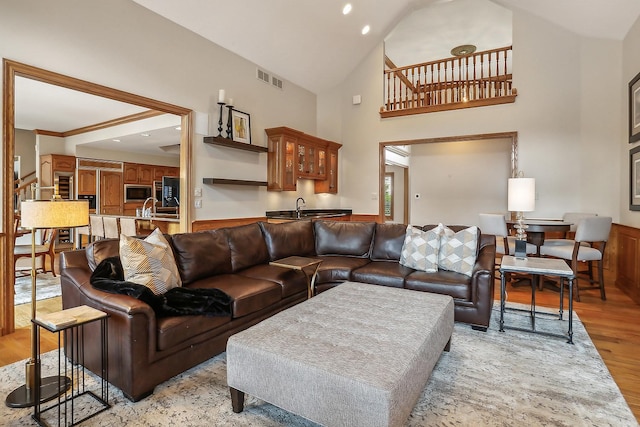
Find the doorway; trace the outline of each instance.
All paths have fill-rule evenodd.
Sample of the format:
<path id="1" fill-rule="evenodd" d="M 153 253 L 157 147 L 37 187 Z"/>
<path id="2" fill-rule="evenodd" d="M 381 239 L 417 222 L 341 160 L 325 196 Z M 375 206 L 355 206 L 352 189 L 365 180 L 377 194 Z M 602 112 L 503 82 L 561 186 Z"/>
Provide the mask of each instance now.
<path id="1" fill-rule="evenodd" d="M 3 122 L 4 126 L 3 151 L 3 170 L 2 174 L 3 186 L 3 204 L 2 231 L 0 235 L 0 253 L 3 269 L 6 273 L 0 276 L 0 300 L 2 307 L 0 321 L 0 335 L 9 334 L 15 330 L 14 313 L 13 285 L 14 281 L 13 258 L 14 236 L 13 223 L 14 219 L 13 202 L 14 163 L 15 127 L 15 83 L 16 77 L 22 77 L 61 87 L 166 113 L 181 116 L 180 159 L 180 168 L 184 195 L 188 199 L 189 192 L 186 187 L 191 180 L 191 163 L 190 156 L 192 133 L 192 111 L 188 109 L 126 92 L 56 73 L 10 60 L 3 59 Z M 180 229 L 186 232 L 191 221 L 191 213 L 188 207 L 181 218 Z M 191 206 L 190 200 L 184 200 L 185 206 Z"/>
<path id="2" fill-rule="evenodd" d="M 439 222 L 476 224 L 476 211 L 500 211 L 503 203 L 506 210 L 506 186 L 508 178 L 515 176 L 517 169 L 517 132 L 468 135 L 450 137 L 381 142 L 379 150 L 380 162 L 379 194 L 385 194 L 385 176 L 389 147 L 393 153 L 395 147 L 410 146 L 408 170 L 421 172 L 411 172 L 407 178 L 409 193 L 408 220 L 417 224 Z M 379 216 L 382 221 L 385 217 L 384 196 L 380 198 Z M 447 157 L 443 160 L 436 156 L 442 153 L 447 155 L 460 154 L 459 158 Z M 487 162 L 494 162 L 495 168 L 488 167 Z M 500 195 L 504 189 L 505 197 Z M 471 171 L 477 167 L 477 172 Z"/>

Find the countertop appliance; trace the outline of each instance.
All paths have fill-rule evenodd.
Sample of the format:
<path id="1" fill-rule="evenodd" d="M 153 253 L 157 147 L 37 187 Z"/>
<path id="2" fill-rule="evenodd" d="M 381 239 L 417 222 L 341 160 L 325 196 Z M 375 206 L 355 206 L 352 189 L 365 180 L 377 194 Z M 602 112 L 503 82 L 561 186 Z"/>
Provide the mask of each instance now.
<path id="1" fill-rule="evenodd" d="M 147 199 L 153 196 L 153 185 L 126 184 L 124 187 L 125 191 L 125 202 L 143 202 Z"/>

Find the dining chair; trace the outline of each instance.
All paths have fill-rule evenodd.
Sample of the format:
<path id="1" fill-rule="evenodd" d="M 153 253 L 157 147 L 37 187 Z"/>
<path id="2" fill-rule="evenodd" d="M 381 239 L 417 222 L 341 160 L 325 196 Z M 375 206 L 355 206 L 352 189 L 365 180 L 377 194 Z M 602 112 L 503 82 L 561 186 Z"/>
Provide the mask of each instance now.
<path id="1" fill-rule="evenodd" d="M 598 262 L 598 276 L 597 280 L 593 278 L 593 275 L 587 275 L 587 280 L 592 286 L 584 287 L 581 289 L 600 289 L 601 299 L 606 300 L 603 270 L 603 258 L 604 252 L 610 233 L 613 218 L 609 217 L 594 216 L 581 219 L 578 223 L 573 241 L 573 244 L 557 244 L 549 245 L 545 242 L 540 249 L 541 256 L 548 256 L 563 259 L 569 262 L 572 269 L 577 278 L 574 281 L 574 293 L 576 301 L 580 301 L 579 288 L 578 284 L 579 280 L 577 276 L 584 273 L 579 270 L 579 264 L 586 263 Z M 582 245 L 587 242 L 588 246 Z"/>
<path id="2" fill-rule="evenodd" d="M 120 234 L 118 217 L 105 216 L 101 219 L 103 219 L 104 235 L 105 238 L 119 238 Z"/>
<path id="3" fill-rule="evenodd" d="M 573 245 L 574 242 L 573 239 L 579 223 L 583 218 L 587 218 L 597 216 L 597 214 L 595 213 L 568 212 L 563 214 L 562 221 L 571 224 L 569 231 L 565 232 L 565 236 L 562 238 L 553 238 L 544 240 L 544 244 L 551 245 L 566 244 Z M 587 243 L 583 241 L 583 245 L 587 245 Z"/>
<path id="4" fill-rule="evenodd" d="M 57 229 L 46 229 L 43 232 L 42 244 L 35 245 L 35 254 L 36 258 L 41 257 L 41 267 L 44 273 L 48 272 L 46 265 L 46 257 L 50 257 L 50 265 L 53 276 L 56 277 L 55 266 L 55 242 L 57 235 Z M 14 272 L 16 269 L 16 265 L 19 258 L 31 258 L 32 254 L 32 244 L 26 245 L 14 245 Z"/>
<path id="5" fill-rule="evenodd" d="M 103 217 L 98 215 L 90 215 L 90 236 L 92 241 L 103 239 L 105 236 L 104 232 L 104 228 Z"/>

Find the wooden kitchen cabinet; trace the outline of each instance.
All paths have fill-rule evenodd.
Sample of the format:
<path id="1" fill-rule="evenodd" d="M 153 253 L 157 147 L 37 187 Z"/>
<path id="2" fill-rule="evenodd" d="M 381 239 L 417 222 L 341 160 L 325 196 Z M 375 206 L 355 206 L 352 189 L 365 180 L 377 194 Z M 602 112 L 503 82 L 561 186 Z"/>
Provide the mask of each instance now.
<path id="1" fill-rule="evenodd" d="M 280 133 L 269 135 L 269 130 L 266 131 L 269 136 L 268 141 L 267 176 L 267 191 L 295 191 L 297 187 L 297 161 L 295 158 L 297 151 L 297 142 L 296 138 Z"/>
<path id="2" fill-rule="evenodd" d="M 121 172 L 105 171 L 101 171 L 100 176 L 100 195 L 99 199 L 100 207 L 99 213 L 106 215 L 122 215 L 123 211 L 123 200 L 124 196 L 123 175 Z"/>
<path id="3" fill-rule="evenodd" d="M 132 163 L 124 163 L 123 172 L 123 176 L 124 184 L 135 184 L 152 185 L 154 178 L 154 166 L 152 165 Z"/>
<path id="4" fill-rule="evenodd" d="M 73 180 L 69 178 L 74 176 L 76 160 L 74 156 L 63 155 L 59 154 L 48 154 L 40 156 L 40 174 L 38 187 L 50 187 L 56 185 L 56 179 L 58 179 L 59 191 L 59 195 L 66 200 L 70 197 L 72 189 L 71 187 Z M 54 193 L 52 189 L 40 189 L 40 199 L 46 200 L 51 198 Z"/>
<path id="5" fill-rule="evenodd" d="M 78 195 L 96 195 L 96 170 L 92 169 L 93 170 L 84 169 L 80 169 L 77 171 L 78 187 Z"/>
<path id="6" fill-rule="evenodd" d="M 268 185 L 268 191 L 295 191 L 297 187 L 297 179 L 311 179 L 316 181 L 316 192 L 327 192 L 332 193 L 337 192 L 337 164 L 338 158 L 337 151 L 341 146 L 341 144 L 315 137 L 287 127 L 279 127 L 265 130 L 267 134 L 269 147 L 267 167 Z M 333 160 L 334 164 L 333 175 L 329 176 L 331 160 L 330 147 L 333 151 Z"/>
<path id="7" fill-rule="evenodd" d="M 161 166 L 154 166 L 153 169 L 154 170 L 153 175 L 154 175 L 153 180 L 156 181 L 162 181 L 163 176 L 179 177 L 179 167 Z"/>
<path id="8" fill-rule="evenodd" d="M 326 179 L 322 180 L 316 180 L 314 183 L 314 193 L 324 193 L 337 194 L 338 190 L 338 151 L 342 144 L 331 142 L 327 148 L 326 171 Z"/>

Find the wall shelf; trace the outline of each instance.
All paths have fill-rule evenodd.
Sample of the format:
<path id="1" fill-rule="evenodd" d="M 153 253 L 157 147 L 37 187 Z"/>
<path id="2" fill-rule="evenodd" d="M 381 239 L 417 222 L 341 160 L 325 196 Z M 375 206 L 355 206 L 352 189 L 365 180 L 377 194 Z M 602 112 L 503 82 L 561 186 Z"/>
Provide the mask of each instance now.
<path id="1" fill-rule="evenodd" d="M 234 179 L 212 178 L 203 178 L 203 184 L 214 185 L 222 185 L 220 184 L 229 185 L 233 185 L 254 186 L 267 186 L 267 181 L 239 180 Z"/>
<path id="2" fill-rule="evenodd" d="M 268 148 L 266 147 L 243 143 L 235 142 L 230 139 L 218 136 L 205 136 L 204 139 L 204 143 L 236 149 L 255 152 L 268 152 Z"/>

